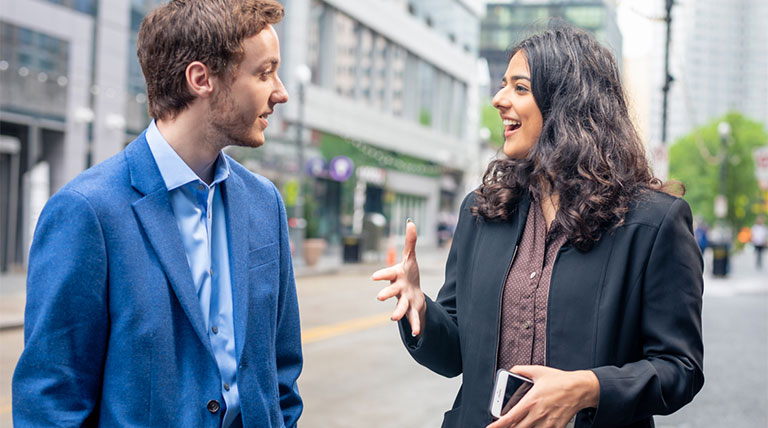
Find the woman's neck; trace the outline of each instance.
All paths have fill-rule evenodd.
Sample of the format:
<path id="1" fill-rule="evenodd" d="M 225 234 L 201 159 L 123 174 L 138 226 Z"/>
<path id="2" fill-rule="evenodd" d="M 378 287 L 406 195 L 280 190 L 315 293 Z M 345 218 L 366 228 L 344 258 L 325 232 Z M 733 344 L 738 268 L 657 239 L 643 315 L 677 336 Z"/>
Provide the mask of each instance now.
<path id="1" fill-rule="evenodd" d="M 551 225 L 554 220 L 559 207 L 559 194 L 551 191 L 551 185 L 546 181 L 542 186 L 542 190 L 540 200 L 541 209 L 545 219 L 547 232 L 549 231 Z"/>

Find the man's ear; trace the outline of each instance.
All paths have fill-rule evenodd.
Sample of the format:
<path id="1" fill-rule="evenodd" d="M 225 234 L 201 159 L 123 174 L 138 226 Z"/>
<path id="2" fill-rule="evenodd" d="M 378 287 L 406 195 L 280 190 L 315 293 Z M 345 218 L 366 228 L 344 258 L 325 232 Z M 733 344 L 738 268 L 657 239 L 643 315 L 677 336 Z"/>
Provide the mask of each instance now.
<path id="1" fill-rule="evenodd" d="M 191 94 L 196 97 L 207 98 L 214 92 L 215 81 L 208 67 L 200 61 L 193 61 L 186 67 L 185 74 L 187 87 Z"/>

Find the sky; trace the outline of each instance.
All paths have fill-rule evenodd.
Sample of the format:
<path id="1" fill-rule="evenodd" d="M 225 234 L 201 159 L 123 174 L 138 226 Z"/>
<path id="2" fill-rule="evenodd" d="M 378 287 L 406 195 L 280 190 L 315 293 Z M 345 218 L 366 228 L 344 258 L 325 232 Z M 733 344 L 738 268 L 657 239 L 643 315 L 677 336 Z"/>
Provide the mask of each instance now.
<path id="1" fill-rule="evenodd" d="M 662 20 L 664 11 L 663 0 L 613 0 L 618 4 L 617 11 L 618 23 L 623 36 L 623 56 L 630 58 L 635 58 L 644 56 L 649 53 L 652 47 L 652 33 L 654 29 L 664 25 Z"/>

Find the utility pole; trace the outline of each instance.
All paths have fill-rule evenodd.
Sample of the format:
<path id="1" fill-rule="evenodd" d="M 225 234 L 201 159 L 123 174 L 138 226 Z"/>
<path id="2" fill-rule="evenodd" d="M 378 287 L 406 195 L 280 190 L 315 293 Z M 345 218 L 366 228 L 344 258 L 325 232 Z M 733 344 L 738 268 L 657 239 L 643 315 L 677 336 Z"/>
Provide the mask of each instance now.
<path id="1" fill-rule="evenodd" d="M 671 10 L 675 0 L 666 0 L 666 11 L 665 18 L 666 28 L 665 51 L 665 61 L 663 95 L 662 127 L 661 140 L 661 144 L 665 145 L 667 141 L 668 99 L 668 94 L 672 81 L 674 80 L 670 73 L 669 66 L 670 43 L 671 37 L 671 25 L 672 19 L 671 14 Z"/>

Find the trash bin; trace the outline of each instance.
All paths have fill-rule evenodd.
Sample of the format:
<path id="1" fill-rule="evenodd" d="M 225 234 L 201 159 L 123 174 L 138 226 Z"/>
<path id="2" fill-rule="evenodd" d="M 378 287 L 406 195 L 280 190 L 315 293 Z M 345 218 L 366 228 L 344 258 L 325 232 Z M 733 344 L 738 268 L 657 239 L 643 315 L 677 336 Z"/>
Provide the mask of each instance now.
<path id="1" fill-rule="evenodd" d="M 358 235 L 347 235 L 342 238 L 343 250 L 343 263 L 359 263 L 361 260 L 362 248 L 361 241 L 361 237 Z"/>
<path id="2" fill-rule="evenodd" d="M 720 277 L 725 277 L 728 272 L 729 250 L 727 245 L 718 243 L 719 244 L 711 244 L 710 247 L 712 250 L 712 272 L 713 276 Z"/>

